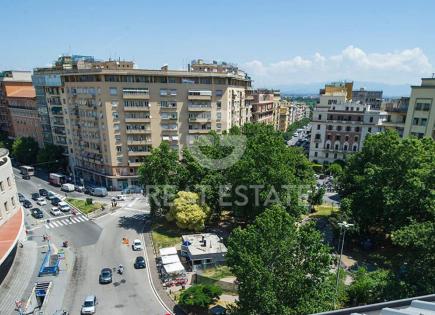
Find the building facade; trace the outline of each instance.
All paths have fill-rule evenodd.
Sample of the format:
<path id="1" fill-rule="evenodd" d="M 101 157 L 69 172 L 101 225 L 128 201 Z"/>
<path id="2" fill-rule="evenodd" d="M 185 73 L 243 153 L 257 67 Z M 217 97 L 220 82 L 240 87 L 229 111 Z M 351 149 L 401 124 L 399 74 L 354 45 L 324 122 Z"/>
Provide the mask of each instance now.
<path id="1" fill-rule="evenodd" d="M 395 130 L 402 138 L 404 134 L 404 129 L 409 103 L 409 97 L 402 97 L 402 98 L 383 101 L 382 106 L 381 104 L 381 109 L 387 113 L 387 119 L 383 123 L 385 129 Z"/>
<path id="2" fill-rule="evenodd" d="M 404 136 L 429 137 L 435 138 L 435 107 L 434 103 L 435 97 L 435 77 L 431 78 L 422 78 L 421 86 L 411 86 L 412 89 L 404 128 Z"/>
<path id="3" fill-rule="evenodd" d="M 105 186 L 111 189 L 123 189 L 131 185 L 138 185 L 138 169 L 144 157 L 150 154 L 152 148 L 157 146 L 163 141 L 168 141 L 173 149 L 179 150 L 212 130 L 220 133 L 234 126 L 242 125 L 250 120 L 250 111 L 245 102 L 245 92 L 250 88 L 251 80 L 244 72 L 231 65 L 225 71 L 225 64 L 208 64 L 204 62 L 193 62 L 187 71 L 169 70 L 166 65 L 159 70 L 133 69 L 133 62 L 121 61 L 108 61 L 80 60 L 67 69 L 50 68 L 35 70 L 35 74 L 43 76 L 57 74 L 61 79 L 61 86 L 54 90 L 45 85 L 48 112 L 54 141 L 56 141 L 56 126 L 64 138 L 68 152 L 70 166 L 77 182 Z M 50 105 L 49 97 L 55 101 Z"/>
<path id="4" fill-rule="evenodd" d="M 252 105 L 252 122 L 257 123 L 263 123 L 273 125 L 277 129 L 279 125 L 279 108 L 281 99 L 280 98 L 280 91 L 276 90 L 262 89 L 258 89 L 253 91 L 252 96 L 253 98 L 251 103 Z"/>
<path id="5" fill-rule="evenodd" d="M 385 112 L 371 109 L 370 105 L 357 102 L 349 101 L 346 93 L 340 92 L 320 94 L 320 102 L 315 108 L 313 112 L 309 159 L 318 163 L 331 163 L 337 160 L 345 160 L 348 154 L 359 151 L 362 148 L 364 140 L 368 134 L 378 132 L 383 130 L 383 123 L 387 116 Z"/>
<path id="6" fill-rule="evenodd" d="M 380 109 L 382 103 L 383 91 L 373 91 L 367 90 L 363 88 L 358 89 L 360 90 L 353 90 L 352 93 L 352 100 L 355 102 L 359 102 L 363 104 L 370 104 L 372 109 Z"/>
<path id="7" fill-rule="evenodd" d="M 7 272 L 13 260 L 16 247 L 18 242 L 23 236 L 23 212 L 18 198 L 16 185 L 8 150 L 0 147 L 0 241 L 0 282 Z"/>

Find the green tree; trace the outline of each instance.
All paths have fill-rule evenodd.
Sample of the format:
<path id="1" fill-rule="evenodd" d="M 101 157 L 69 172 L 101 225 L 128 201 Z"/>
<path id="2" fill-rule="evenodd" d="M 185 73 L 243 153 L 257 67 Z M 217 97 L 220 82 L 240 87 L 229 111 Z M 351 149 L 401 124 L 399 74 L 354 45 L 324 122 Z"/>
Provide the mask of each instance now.
<path id="1" fill-rule="evenodd" d="M 311 120 L 308 118 L 304 118 L 299 121 L 297 121 L 289 125 L 284 135 L 285 140 L 290 140 L 295 132 L 296 132 L 296 130 L 304 127 L 309 124 Z"/>
<path id="2" fill-rule="evenodd" d="M 353 155 L 345 168 L 339 184 L 341 193 L 349 202 L 349 210 L 352 214 L 352 218 L 358 226 L 361 234 L 370 235 L 377 235 L 385 238 L 394 231 L 411 223 L 412 220 L 421 221 L 434 220 L 435 210 L 434 196 L 433 192 L 435 188 L 435 143 L 432 139 L 426 138 L 422 139 L 410 138 L 401 139 L 396 132 L 388 131 L 387 132 L 369 136 L 366 140 L 362 151 Z"/>
<path id="3" fill-rule="evenodd" d="M 311 165 L 304 155 L 298 150 L 287 146 L 282 140 L 280 133 L 275 131 L 271 125 L 259 124 L 246 124 L 241 129 L 241 133 L 247 138 L 246 149 L 242 156 L 227 172 L 226 178 L 231 186 L 230 196 L 229 200 L 233 202 L 232 208 L 236 216 L 247 221 L 251 221 L 267 207 L 274 203 L 280 203 L 287 206 L 287 210 L 296 215 L 306 210 L 299 203 L 299 193 L 313 183 L 313 173 Z M 240 197 L 240 193 L 247 196 L 247 200 Z"/>
<path id="4" fill-rule="evenodd" d="M 176 195 L 176 197 L 173 201 L 169 211 L 166 215 L 167 221 L 175 221 L 178 227 L 185 229 L 197 231 L 202 231 L 205 227 L 205 222 L 208 217 L 210 213 L 209 207 L 205 204 L 200 204 L 200 198 L 198 194 L 193 192 L 180 191 Z"/>
<path id="5" fill-rule="evenodd" d="M 312 205 L 321 205 L 323 202 L 323 198 L 325 193 L 325 189 L 324 187 L 320 187 L 320 188 L 315 190 L 314 193 L 311 194 L 310 199 Z"/>
<path id="6" fill-rule="evenodd" d="M 68 163 L 66 158 L 64 154 L 64 147 L 51 144 L 46 144 L 44 147 L 40 149 L 37 155 L 37 163 L 44 163 L 39 166 L 46 169 L 49 171 L 57 171 L 61 169 L 65 170 Z"/>
<path id="7" fill-rule="evenodd" d="M 346 290 L 348 297 L 350 306 L 355 306 L 374 303 L 383 302 L 390 293 L 388 291 L 391 279 L 390 271 L 381 269 L 372 272 L 368 272 L 365 268 L 359 268 L 354 276 L 354 280 L 350 286 Z"/>
<path id="8" fill-rule="evenodd" d="M 233 231 L 228 241 L 227 261 L 232 271 L 239 281 L 239 291 L 238 314 L 267 314 L 272 315 L 309 314 L 327 310 L 332 308 L 333 294 L 330 278 L 331 255 L 327 246 L 323 244 L 320 233 L 310 224 L 299 226 L 293 218 L 280 206 L 274 206 L 258 216 L 254 222 L 245 229 L 237 228 Z"/>
<path id="9" fill-rule="evenodd" d="M 339 176 L 341 175 L 343 171 L 343 167 L 338 163 L 336 163 L 334 162 L 328 166 L 328 170 L 331 175 L 335 176 Z"/>
<path id="10" fill-rule="evenodd" d="M 36 163 L 36 160 L 39 149 L 38 144 L 33 138 L 29 137 L 19 137 L 14 140 L 12 147 L 12 156 L 19 162 L 23 164 L 31 165 Z"/>
<path id="11" fill-rule="evenodd" d="M 186 172 L 179 162 L 178 152 L 170 148 L 169 143 L 164 140 L 159 147 L 153 149 L 151 155 L 145 157 L 143 162 L 138 171 L 142 183 L 145 187 L 144 192 L 149 193 L 151 210 L 154 215 L 160 210 L 166 212 L 169 208 L 169 203 L 171 198 L 179 189 L 182 184 L 185 180 Z"/>
<path id="12" fill-rule="evenodd" d="M 222 289 L 215 285 L 204 285 L 200 284 L 198 285 L 194 285 L 190 287 L 181 293 L 178 301 L 180 305 L 188 309 L 195 314 L 198 313 L 202 313 L 206 312 L 209 306 L 217 301 L 219 297 L 222 293 Z"/>

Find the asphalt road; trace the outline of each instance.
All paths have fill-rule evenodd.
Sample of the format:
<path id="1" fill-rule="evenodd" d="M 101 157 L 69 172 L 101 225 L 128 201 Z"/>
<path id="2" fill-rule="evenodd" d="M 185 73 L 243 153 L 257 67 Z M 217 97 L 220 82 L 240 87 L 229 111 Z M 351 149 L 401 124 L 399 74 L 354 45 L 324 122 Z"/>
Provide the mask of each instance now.
<path id="1" fill-rule="evenodd" d="M 68 294 L 65 298 L 64 303 L 65 309 L 70 310 L 70 314 L 80 314 L 80 309 L 84 299 L 88 295 L 96 295 L 99 302 L 97 306 L 97 313 L 106 314 L 139 314 L 162 315 L 167 312 L 154 295 L 146 269 L 134 269 L 133 263 L 137 256 L 145 256 L 144 251 L 132 251 L 131 242 L 135 239 L 140 239 L 143 244 L 142 232 L 144 221 L 147 216 L 140 204 L 127 207 L 129 210 L 124 209 L 97 219 L 97 223 L 103 230 L 97 243 L 76 250 L 76 262 L 73 269 L 72 280 L 69 286 Z M 113 282 L 109 284 L 99 284 L 99 274 L 102 268 L 107 268 L 113 269 Z M 123 275 L 117 274 L 116 269 L 121 263 L 124 267 Z M 126 237 L 130 241 L 129 245 L 122 244 L 122 238 Z M 139 211 L 132 210 L 135 206 Z"/>

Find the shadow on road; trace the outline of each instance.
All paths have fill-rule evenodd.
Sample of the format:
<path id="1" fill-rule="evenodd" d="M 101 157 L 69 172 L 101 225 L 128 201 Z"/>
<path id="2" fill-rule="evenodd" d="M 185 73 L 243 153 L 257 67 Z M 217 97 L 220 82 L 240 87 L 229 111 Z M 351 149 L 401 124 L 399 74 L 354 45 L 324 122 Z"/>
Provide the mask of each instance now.
<path id="1" fill-rule="evenodd" d="M 134 230 L 138 233 L 140 234 L 144 232 L 144 228 L 145 226 L 145 231 L 150 228 L 149 227 L 149 215 L 145 214 L 134 214 L 136 215 L 128 216 L 123 216 L 119 218 L 118 226 L 125 229 L 130 230 Z"/>

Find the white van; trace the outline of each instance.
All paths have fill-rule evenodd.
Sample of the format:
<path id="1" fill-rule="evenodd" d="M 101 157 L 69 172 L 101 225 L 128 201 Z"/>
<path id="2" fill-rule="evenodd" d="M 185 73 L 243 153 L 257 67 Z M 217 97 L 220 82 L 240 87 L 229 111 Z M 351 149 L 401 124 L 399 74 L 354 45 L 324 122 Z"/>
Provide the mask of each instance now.
<path id="1" fill-rule="evenodd" d="M 71 192 L 75 191 L 75 186 L 72 184 L 68 184 L 68 183 L 66 184 L 62 184 L 61 189 L 63 191 L 67 192 Z"/>

